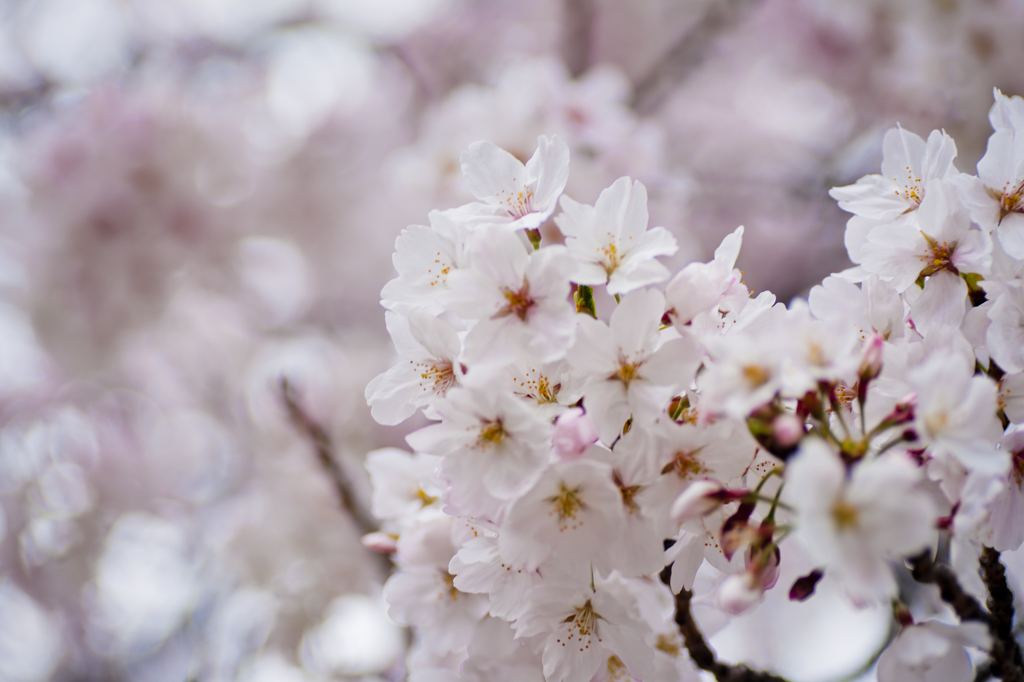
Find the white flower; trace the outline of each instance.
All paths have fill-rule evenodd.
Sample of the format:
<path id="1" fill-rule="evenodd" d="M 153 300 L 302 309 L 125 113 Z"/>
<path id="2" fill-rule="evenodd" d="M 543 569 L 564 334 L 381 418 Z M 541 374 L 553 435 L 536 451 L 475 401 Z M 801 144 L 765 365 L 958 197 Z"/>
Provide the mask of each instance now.
<path id="1" fill-rule="evenodd" d="M 1007 283 L 1001 289 L 987 315 L 991 321 L 985 336 L 990 356 L 1006 372 L 1015 373 L 1024 371 L 1024 282 L 1017 281 Z"/>
<path id="2" fill-rule="evenodd" d="M 669 283 L 666 290 L 666 302 L 670 319 L 681 332 L 700 314 L 706 313 L 719 318 L 716 323 L 731 312 L 733 320 L 749 299 L 749 293 L 742 281 L 742 273 L 734 267 L 741 245 L 745 227 L 741 226 L 725 237 L 715 252 L 714 259 L 708 263 L 689 263 Z"/>
<path id="3" fill-rule="evenodd" d="M 982 542 L 999 551 L 1016 551 L 1024 541 L 1024 523 L 1020 523 L 1024 515 L 1024 432 L 1019 430 L 1003 437 L 1001 447 L 1012 458 L 1008 474 L 1000 478 L 1002 483 L 1000 492 L 991 500 L 986 500 Z"/>
<path id="4" fill-rule="evenodd" d="M 946 178 L 957 172 L 953 164 L 957 152 L 954 141 L 943 131 L 932 131 L 926 142 L 917 135 L 898 127 L 888 131 L 883 140 L 883 160 L 880 175 L 869 175 L 862 178 L 854 185 L 834 188 L 829 192 L 842 209 L 870 219 L 889 222 L 908 212 L 917 209 L 926 195 L 926 189 L 930 180 Z"/>
<path id="5" fill-rule="evenodd" d="M 566 238 L 566 245 L 577 263 L 571 281 L 586 285 L 607 284 L 607 291 L 612 294 L 624 294 L 644 286 L 665 280 L 669 275 L 668 269 L 654 259 L 658 256 L 671 256 L 678 250 L 678 244 L 664 227 L 648 228 L 647 191 L 642 183 L 623 176 L 602 192 L 593 207 L 578 203 L 565 195 L 560 199 L 562 211 L 554 221 Z"/>
<path id="6" fill-rule="evenodd" d="M 477 320 L 464 341 L 467 363 L 506 364 L 523 353 L 541 362 L 551 362 L 564 358 L 575 337 L 575 312 L 568 300 L 570 285 L 568 277 L 571 263 L 564 246 L 549 246 L 531 254 L 516 235 L 498 230 L 476 232 L 471 244 L 471 266 L 454 273 L 451 279 L 452 292 L 450 310 L 468 320 Z"/>
<path id="7" fill-rule="evenodd" d="M 922 364 L 908 372 L 907 380 L 917 393 L 914 427 L 921 442 L 929 447 L 930 452 L 937 456 L 951 455 L 968 470 L 992 473 L 1004 472 L 1009 463 L 1007 457 L 996 450 L 995 443 L 1001 431 L 997 417 L 996 384 L 987 377 L 972 375 L 972 368 L 963 356 L 949 351 L 935 352 Z"/>
<path id="8" fill-rule="evenodd" d="M 613 482 L 611 469 L 608 465 L 585 460 L 552 464 L 529 491 L 514 500 L 508 510 L 500 532 L 501 555 L 515 565 L 524 565 L 531 571 L 550 559 L 561 566 L 587 570 L 592 564 L 596 570 L 610 570 L 616 562 L 616 544 L 624 530 L 624 513 L 620 492 Z"/>
<path id="9" fill-rule="evenodd" d="M 652 484 L 652 495 L 659 510 L 658 518 L 666 519 L 666 513 L 682 493 L 695 485 L 705 487 L 711 480 L 725 486 L 738 479 L 752 463 L 759 448 L 743 423 L 724 420 L 706 427 L 668 422 L 658 425 L 651 443 L 645 448 L 653 455 L 655 468 L 659 474 L 657 481 Z M 699 520 L 690 530 L 701 529 Z M 676 528 L 662 528 L 667 532 L 674 532 Z"/>
<path id="10" fill-rule="evenodd" d="M 386 520 L 410 520 L 424 508 L 436 504 L 442 492 L 442 484 L 433 474 L 440 458 L 425 454 L 414 455 L 400 449 L 388 447 L 372 451 L 366 455 L 366 467 L 369 473 L 373 489 L 372 512 L 376 517 Z"/>
<path id="11" fill-rule="evenodd" d="M 454 328 L 446 322 L 418 309 L 410 310 L 408 318 L 389 310 L 385 316 L 386 324 L 401 362 L 371 381 L 365 389 L 365 396 L 373 417 L 378 423 L 389 425 L 398 424 L 411 416 L 419 407 L 428 407 L 445 395 L 450 388 L 458 385 L 463 369 L 458 359 L 462 346 Z"/>
<path id="12" fill-rule="evenodd" d="M 450 562 L 449 571 L 455 575 L 454 586 L 463 592 L 487 594 L 489 599 L 489 611 L 491 615 L 511 621 L 517 619 L 526 608 L 525 595 L 530 589 L 541 583 L 540 573 L 504 559 L 500 554 L 498 536 L 492 533 L 483 533 L 464 543 Z"/>
<path id="13" fill-rule="evenodd" d="M 808 302 L 812 313 L 817 319 L 838 322 L 853 327 L 858 333 L 861 339 L 865 339 L 876 333 L 886 340 L 894 341 L 904 336 L 904 303 L 894 288 L 874 275 L 870 275 L 858 286 L 835 275 L 824 279 L 821 284 L 812 288 L 808 296 Z"/>
<path id="14" fill-rule="evenodd" d="M 550 425 L 541 420 L 521 401 L 506 393 L 476 388 L 459 388 L 451 391 L 446 399 L 436 406 L 443 422 L 425 427 L 407 436 L 407 441 L 415 450 L 443 456 L 440 468 L 441 475 L 452 485 L 447 502 L 464 515 L 476 515 L 493 512 L 488 495 L 499 500 L 508 500 L 529 486 L 548 457 Z"/>
<path id="15" fill-rule="evenodd" d="M 515 625 L 518 637 L 546 634 L 543 656 L 544 674 L 547 682 L 588 682 L 610 656 L 617 656 L 635 679 L 642 679 L 653 670 L 653 651 L 644 639 L 649 630 L 644 622 L 630 613 L 626 606 L 617 599 L 619 595 L 605 587 L 609 582 L 596 576 L 592 586 L 582 581 L 548 578 L 528 595 L 529 605 L 526 612 Z"/>
<path id="16" fill-rule="evenodd" d="M 1020 373 L 1004 375 L 999 383 L 998 404 L 1010 421 L 1015 424 L 1024 422 L 1024 372 Z"/>
<path id="17" fill-rule="evenodd" d="M 388 282 L 381 291 L 381 303 L 386 309 L 406 312 L 415 306 L 436 314 L 444 311 L 445 295 L 450 275 L 459 268 L 468 265 L 468 259 L 465 253 L 465 242 L 470 230 L 469 223 L 461 218 L 459 212 L 434 210 L 429 214 L 430 226 L 412 225 L 406 228 L 396 240 L 395 249 L 392 259 L 398 277 Z"/>
<path id="18" fill-rule="evenodd" d="M 959 181 L 972 218 L 985 231 L 995 233 L 1006 252 L 1016 259 L 1024 259 L 1024 118 L 1020 114 L 1022 100 L 1018 96 L 1012 100 L 995 91 L 996 101 L 989 116 L 995 130 L 989 139 L 986 153 L 977 164 L 978 177 L 965 176 Z"/>
<path id="19" fill-rule="evenodd" d="M 474 142 L 461 156 L 462 171 L 467 187 L 475 197 L 495 209 L 495 213 L 507 221 L 507 225 L 511 230 L 539 228 L 551 215 L 568 179 L 569 161 L 569 148 L 561 138 L 541 136 L 535 153 L 525 165 L 508 152 L 487 141 Z"/>
<path id="20" fill-rule="evenodd" d="M 448 564 L 455 550 L 451 540 L 452 517 L 436 516 L 399 539 L 397 557 L 403 569 L 390 577 L 384 587 L 384 596 L 389 605 L 388 615 L 399 624 L 420 626 L 419 632 L 430 649 L 439 655 L 463 648 L 477 623 L 487 614 L 487 601 L 485 597 L 461 592 L 454 586 L 454 576 L 449 573 Z"/>
<path id="21" fill-rule="evenodd" d="M 808 549 L 829 574 L 839 578 L 850 595 L 857 601 L 882 601 L 896 594 L 897 585 L 889 564 L 890 560 L 911 555 L 925 548 L 932 540 L 938 512 L 931 498 L 920 486 L 921 472 L 909 456 L 895 451 L 875 459 L 859 461 L 848 475 L 839 455 L 821 440 L 806 439 L 797 455 L 787 462 L 783 498 L 796 509 L 797 531 Z"/>
<path id="22" fill-rule="evenodd" d="M 592 318 L 580 316 L 577 342 L 568 357 L 570 365 L 588 377 L 583 389 L 585 408 L 596 426 L 602 441 L 610 445 L 621 433 L 626 420 L 631 416 L 638 422 L 650 422 L 667 404 L 668 400 L 691 382 L 702 355 L 699 345 L 691 339 L 672 339 L 659 346 L 660 336 L 659 329 L 664 310 L 664 297 L 656 290 L 640 290 L 627 295 L 612 313 L 609 326 Z"/>
<path id="23" fill-rule="evenodd" d="M 928 193 L 914 219 L 891 225 L 876 227 L 870 234 L 862 252 L 864 269 L 889 282 L 899 292 L 903 292 L 920 277 L 944 273 L 955 275 L 970 273 L 987 274 L 991 261 L 991 245 L 985 233 L 973 229 L 951 186 L 939 180 L 933 180 L 928 185 Z M 966 285 L 963 289 L 966 298 Z"/>

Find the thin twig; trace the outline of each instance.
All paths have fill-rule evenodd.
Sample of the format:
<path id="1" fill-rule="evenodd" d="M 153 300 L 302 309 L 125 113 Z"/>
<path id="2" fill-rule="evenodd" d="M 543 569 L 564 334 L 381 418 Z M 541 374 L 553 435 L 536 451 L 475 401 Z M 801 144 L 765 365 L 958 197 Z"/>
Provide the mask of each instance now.
<path id="1" fill-rule="evenodd" d="M 294 390 L 287 377 L 282 376 L 280 380 L 280 391 L 283 402 L 294 425 L 313 445 L 321 465 L 334 484 L 340 501 L 363 535 L 377 531 L 379 527 L 374 519 L 358 502 L 353 493 L 350 480 L 334 456 L 334 449 L 330 437 L 322 427 L 310 417 L 300 404 Z"/>
<path id="2" fill-rule="evenodd" d="M 753 670 L 742 664 L 733 666 L 718 661 L 714 652 L 708 645 L 692 615 L 691 609 L 692 591 L 684 589 L 676 597 L 676 607 L 675 620 L 679 628 L 687 650 L 694 663 L 701 669 L 712 673 L 718 682 L 787 682 L 785 679 L 765 672 Z M 666 567 L 661 574 L 661 578 L 665 585 L 669 584 L 671 567 Z"/>
<path id="3" fill-rule="evenodd" d="M 657 108 L 674 86 L 682 81 L 708 58 L 720 37 L 738 23 L 747 12 L 758 4 L 758 0 L 711 0 L 706 7 L 705 14 L 635 87 L 633 102 L 634 108 L 641 113 L 649 112 Z"/>

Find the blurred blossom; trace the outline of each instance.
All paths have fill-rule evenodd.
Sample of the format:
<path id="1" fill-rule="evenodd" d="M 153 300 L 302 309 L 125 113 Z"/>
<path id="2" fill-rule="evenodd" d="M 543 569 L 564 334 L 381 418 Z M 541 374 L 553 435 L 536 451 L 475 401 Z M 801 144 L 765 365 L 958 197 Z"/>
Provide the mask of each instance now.
<path id="1" fill-rule="evenodd" d="M 58 621 L 29 596 L 16 587 L 8 578 L 0 582 L 0 678 L 14 682 L 42 682 L 48 680 L 60 662 L 62 654 L 62 642 Z"/>
<path id="2" fill-rule="evenodd" d="M 124 4 L 110 0 L 44 0 L 32 4 L 25 20 L 24 45 L 29 56 L 42 73 L 58 81 L 76 84 L 84 84 L 117 69 L 127 66 L 130 34 L 130 29 L 127 9 Z"/>
<path id="3" fill-rule="evenodd" d="M 132 659 L 150 653 L 187 618 L 200 596 L 199 567 L 195 562 L 185 530 L 167 521 L 141 513 L 124 515 L 111 529 L 96 567 L 96 577 L 91 596 L 90 642 L 100 653 Z"/>
<path id="4" fill-rule="evenodd" d="M 234 680 L 234 674 L 243 660 L 251 653 L 260 649 L 266 641 L 274 625 L 278 604 L 274 596 L 266 591 L 250 588 L 243 588 L 231 594 L 217 609 L 211 619 L 209 627 L 210 647 L 211 651 L 209 664 L 211 680 Z"/>
<path id="5" fill-rule="evenodd" d="M 327 609 L 325 620 L 313 630 L 307 632 L 303 639 L 301 657 L 304 667 L 313 672 L 323 675 L 363 675 L 383 672 L 397 660 L 404 647 L 404 635 L 402 629 L 388 618 L 385 605 L 382 599 L 356 595 L 348 595 L 335 599 Z"/>

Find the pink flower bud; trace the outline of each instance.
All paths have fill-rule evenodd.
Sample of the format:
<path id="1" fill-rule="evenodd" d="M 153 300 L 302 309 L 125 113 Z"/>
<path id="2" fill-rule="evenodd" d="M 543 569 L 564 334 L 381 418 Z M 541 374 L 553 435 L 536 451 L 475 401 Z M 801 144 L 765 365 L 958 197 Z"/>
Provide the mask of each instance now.
<path id="1" fill-rule="evenodd" d="M 555 451 L 562 460 L 571 460 L 578 459 L 589 446 L 597 441 L 598 436 L 586 413 L 580 408 L 573 408 L 560 415 L 555 424 L 552 442 Z"/>
<path id="2" fill-rule="evenodd" d="M 385 555 L 393 554 L 396 550 L 397 544 L 397 538 L 386 533 L 380 532 L 373 532 L 362 536 L 361 541 L 363 546 L 375 552 Z"/>
<path id="3" fill-rule="evenodd" d="M 875 333 L 866 343 L 864 347 L 859 373 L 862 382 L 870 381 L 878 376 L 881 372 L 884 346 L 885 341 L 881 335 Z"/>
<path id="4" fill-rule="evenodd" d="M 762 590 L 769 590 L 777 583 L 780 572 L 779 560 L 780 556 L 780 552 L 777 546 L 771 545 L 772 549 L 764 559 L 755 561 L 752 553 L 749 549 L 745 557 L 747 571 L 752 573 L 756 577 L 760 583 Z"/>
<path id="5" fill-rule="evenodd" d="M 719 606 L 725 611 L 734 615 L 739 615 L 759 602 L 763 595 L 760 580 L 749 572 L 745 571 L 739 574 L 730 576 L 724 580 L 719 588 L 718 595 Z"/>
<path id="6" fill-rule="evenodd" d="M 700 518 L 712 511 L 722 504 L 722 499 L 725 489 L 721 484 L 710 480 L 700 480 L 692 483 L 680 494 L 673 503 L 670 512 L 671 517 L 676 524 L 690 520 Z"/>
<path id="7" fill-rule="evenodd" d="M 772 434 L 775 441 L 781 448 L 790 448 L 795 446 L 805 434 L 804 423 L 793 413 L 785 412 L 776 416 L 772 423 Z"/>

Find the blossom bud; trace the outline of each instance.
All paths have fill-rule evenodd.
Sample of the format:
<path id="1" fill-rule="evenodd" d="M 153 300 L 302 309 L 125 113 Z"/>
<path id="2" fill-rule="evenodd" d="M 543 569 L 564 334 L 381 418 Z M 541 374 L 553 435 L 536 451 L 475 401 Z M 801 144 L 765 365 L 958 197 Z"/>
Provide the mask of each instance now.
<path id="1" fill-rule="evenodd" d="M 578 459 L 589 446 L 597 441 L 598 435 L 587 415 L 581 408 L 573 408 L 560 415 L 555 424 L 552 442 L 555 451 L 562 460 L 571 460 Z"/>
<path id="2" fill-rule="evenodd" d="M 776 545 L 771 544 L 766 556 L 762 553 L 761 557 L 755 558 L 752 551 L 745 556 L 746 562 L 747 570 L 757 576 L 763 590 L 771 589 L 777 583 L 780 573 L 780 550 Z"/>
<path id="3" fill-rule="evenodd" d="M 789 599 L 792 601 L 804 601 L 810 597 L 814 592 L 817 584 L 823 575 L 822 569 L 814 569 L 809 573 L 797 579 L 793 584 L 789 592 Z"/>
<path id="4" fill-rule="evenodd" d="M 725 611 L 733 615 L 739 615 L 753 606 L 762 598 L 763 592 L 759 579 L 750 572 L 745 571 L 740 574 L 730 576 L 724 580 L 719 589 L 718 596 L 719 606 Z"/>
<path id="5" fill-rule="evenodd" d="M 784 412 L 776 417 L 772 423 L 772 433 L 775 443 L 783 449 L 789 449 L 795 447 L 805 434 L 804 424 L 794 413 Z"/>
<path id="6" fill-rule="evenodd" d="M 391 555 L 396 551 L 397 545 L 397 539 L 395 536 L 381 532 L 371 532 L 361 537 L 361 542 L 365 548 L 383 555 Z"/>
<path id="7" fill-rule="evenodd" d="M 673 521 L 678 524 L 691 520 L 699 518 L 712 511 L 722 504 L 723 493 L 727 492 L 721 484 L 710 480 L 700 480 L 692 483 L 676 498 L 671 507 L 670 514 Z"/>
<path id="8" fill-rule="evenodd" d="M 884 345 L 884 340 L 882 336 L 876 333 L 869 339 L 865 345 L 860 366 L 858 373 L 862 383 L 865 383 L 877 377 L 881 373 Z"/>

